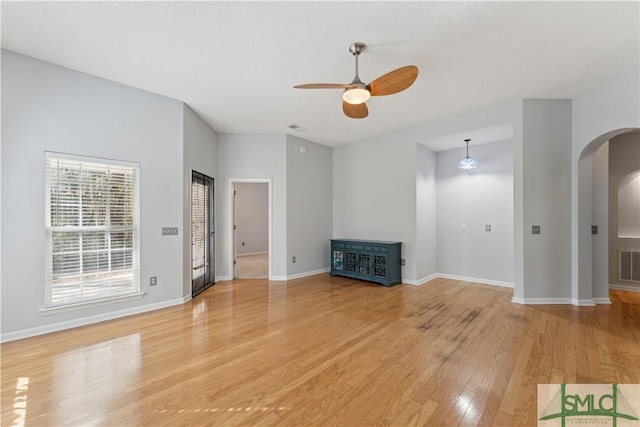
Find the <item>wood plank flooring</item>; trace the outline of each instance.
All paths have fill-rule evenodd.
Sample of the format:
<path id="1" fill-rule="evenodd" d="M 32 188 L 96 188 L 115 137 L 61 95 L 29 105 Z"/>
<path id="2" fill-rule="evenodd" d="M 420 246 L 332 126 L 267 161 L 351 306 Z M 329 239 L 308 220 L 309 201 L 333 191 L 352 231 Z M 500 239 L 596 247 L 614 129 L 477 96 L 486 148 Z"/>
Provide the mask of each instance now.
<path id="1" fill-rule="evenodd" d="M 189 425 L 208 426 L 257 425 L 296 426 L 357 425 L 500 426 L 536 425 L 536 389 L 538 383 L 640 383 L 640 294 L 611 291 L 612 304 L 593 307 L 553 306 L 523 306 L 510 303 L 512 290 L 439 278 L 421 286 L 397 286 L 390 288 L 324 274 L 287 282 L 256 280 L 221 282 L 184 305 L 2 345 L 2 425 L 53 426 L 76 425 L 130 426 Z"/>
<path id="2" fill-rule="evenodd" d="M 269 253 L 261 253 L 263 254 L 245 255 L 236 255 L 235 276 L 238 279 L 267 279 L 269 276 Z"/>

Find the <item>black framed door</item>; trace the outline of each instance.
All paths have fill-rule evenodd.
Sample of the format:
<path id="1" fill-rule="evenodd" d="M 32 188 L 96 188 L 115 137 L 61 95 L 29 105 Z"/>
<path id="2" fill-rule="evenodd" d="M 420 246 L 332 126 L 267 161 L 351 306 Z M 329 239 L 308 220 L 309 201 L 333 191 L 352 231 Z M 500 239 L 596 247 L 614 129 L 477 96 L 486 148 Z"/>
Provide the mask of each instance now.
<path id="1" fill-rule="evenodd" d="M 195 296 L 214 284 L 215 278 L 214 264 L 215 256 L 215 240 L 213 206 L 214 196 L 214 179 L 198 172 L 192 171 L 191 203 L 192 207 L 191 216 L 192 280 L 192 296 Z"/>

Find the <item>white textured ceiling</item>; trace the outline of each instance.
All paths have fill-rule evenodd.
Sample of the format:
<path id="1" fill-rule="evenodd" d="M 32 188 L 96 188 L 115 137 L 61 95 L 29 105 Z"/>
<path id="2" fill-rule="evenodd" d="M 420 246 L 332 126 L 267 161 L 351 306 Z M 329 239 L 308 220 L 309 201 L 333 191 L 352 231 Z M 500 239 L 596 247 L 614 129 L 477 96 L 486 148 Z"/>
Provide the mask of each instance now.
<path id="1" fill-rule="evenodd" d="M 521 98 L 569 98 L 639 67 L 639 2 L 174 2 L 2 2 L 2 48 L 183 101 L 220 133 L 295 133 L 287 127 L 294 123 L 305 129 L 294 135 L 331 146 L 352 142 Z M 393 69 L 412 63 L 421 71 L 415 84 L 403 93 L 369 100 L 370 117 L 358 121 L 342 115 L 340 90 L 296 90 L 292 85 L 317 82 L 350 83 L 354 73 L 354 59 L 347 49 L 354 40 L 368 44 L 360 59 L 360 76 L 365 83 Z"/>

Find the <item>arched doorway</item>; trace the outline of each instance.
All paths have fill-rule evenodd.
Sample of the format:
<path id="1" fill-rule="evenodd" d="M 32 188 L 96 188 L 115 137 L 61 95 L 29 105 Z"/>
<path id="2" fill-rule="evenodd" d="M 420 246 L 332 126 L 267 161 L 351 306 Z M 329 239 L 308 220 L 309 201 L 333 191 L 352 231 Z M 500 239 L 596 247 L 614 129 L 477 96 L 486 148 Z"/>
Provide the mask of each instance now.
<path id="1" fill-rule="evenodd" d="M 627 128 L 610 131 L 596 138 L 587 145 L 580 154 L 577 167 L 578 177 L 577 187 L 578 191 L 577 224 L 576 230 L 577 240 L 576 251 L 577 255 L 574 259 L 574 277 L 572 281 L 572 300 L 575 305 L 589 305 L 610 303 L 608 295 L 609 286 L 608 280 L 602 279 L 603 275 L 597 272 L 609 271 L 609 256 L 602 256 L 603 252 L 608 254 L 608 213 L 605 213 L 607 220 L 603 225 L 600 214 L 600 224 L 594 224 L 594 205 L 602 204 L 603 200 L 598 200 L 599 194 L 594 201 L 594 178 L 593 174 L 594 160 L 596 153 L 604 143 L 620 135 L 637 131 L 637 128 Z M 592 225 L 598 225 L 597 238 L 593 233 Z M 604 251 L 602 245 L 607 245 Z"/>

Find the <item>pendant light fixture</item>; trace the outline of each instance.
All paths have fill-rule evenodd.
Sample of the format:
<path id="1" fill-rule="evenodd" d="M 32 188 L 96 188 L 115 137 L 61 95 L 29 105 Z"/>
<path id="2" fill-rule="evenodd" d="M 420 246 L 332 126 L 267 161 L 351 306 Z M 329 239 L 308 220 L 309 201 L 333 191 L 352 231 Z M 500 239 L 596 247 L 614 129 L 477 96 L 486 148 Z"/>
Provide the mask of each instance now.
<path id="1" fill-rule="evenodd" d="M 466 170 L 475 169 L 477 166 L 477 161 L 474 159 L 470 157 L 468 152 L 470 139 L 465 139 L 466 145 L 466 155 L 458 164 L 458 168 L 461 169 Z"/>

